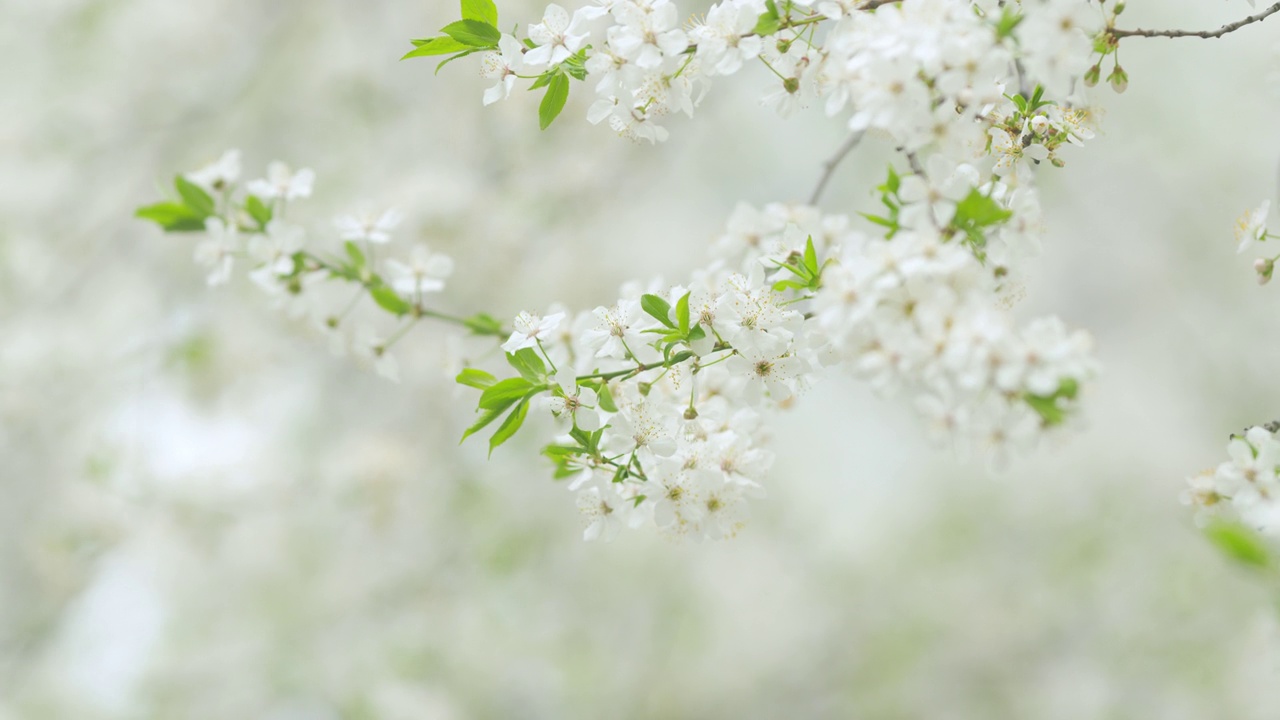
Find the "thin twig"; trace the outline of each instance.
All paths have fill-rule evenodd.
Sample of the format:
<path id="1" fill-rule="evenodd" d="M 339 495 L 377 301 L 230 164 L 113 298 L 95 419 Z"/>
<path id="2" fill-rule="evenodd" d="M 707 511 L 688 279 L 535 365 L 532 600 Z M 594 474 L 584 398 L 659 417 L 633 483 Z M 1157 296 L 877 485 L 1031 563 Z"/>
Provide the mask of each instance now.
<path id="1" fill-rule="evenodd" d="M 1239 21 L 1225 25 L 1215 31 L 1148 30 L 1139 29 L 1131 30 L 1122 30 L 1110 29 L 1106 31 L 1115 38 L 1130 37 L 1158 37 L 1177 38 L 1181 37 L 1218 38 L 1253 23 L 1262 21 L 1271 15 L 1280 12 L 1280 1 L 1260 13 L 1245 18 Z"/>
<path id="2" fill-rule="evenodd" d="M 845 157 L 857 146 L 866 131 L 857 131 L 850 135 L 838 149 L 835 154 L 826 161 L 823 166 L 823 173 L 808 202 L 809 206 L 816 205 L 833 175 L 835 170 Z"/>

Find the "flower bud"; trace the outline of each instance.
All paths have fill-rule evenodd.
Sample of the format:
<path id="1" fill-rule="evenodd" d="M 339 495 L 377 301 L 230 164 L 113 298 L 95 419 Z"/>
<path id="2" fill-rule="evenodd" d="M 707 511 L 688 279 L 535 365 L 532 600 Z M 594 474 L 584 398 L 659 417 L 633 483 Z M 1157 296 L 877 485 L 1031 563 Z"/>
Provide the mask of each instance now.
<path id="1" fill-rule="evenodd" d="M 1124 0 L 1122 0 L 1116 4 L 1113 11 L 1114 16 L 1118 16 L 1124 12 L 1126 6 Z"/>
<path id="2" fill-rule="evenodd" d="M 1050 128 L 1050 124 L 1047 118 L 1042 115 L 1038 115 L 1031 119 L 1030 124 L 1033 133 L 1041 136 L 1046 135 Z"/>
<path id="3" fill-rule="evenodd" d="M 1117 64 L 1108 78 L 1109 83 L 1115 92 L 1122 93 L 1127 89 L 1129 79 L 1126 72 Z"/>
<path id="4" fill-rule="evenodd" d="M 1254 268 L 1257 275 L 1257 280 L 1259 285 L 1266 285 L 1271 279 L 1274 268 L 1274 259 L 1264 258 L 1258 258 L 1254 263 Z"/>
<path id="5" fill-rule="evenodd" d="M 1083 80 L 1084 84 L 1088 87 L 1094 87 L 1099 82 L 1100 76 L 1100 65 L 1096 64 L 1085 73 Z"/>

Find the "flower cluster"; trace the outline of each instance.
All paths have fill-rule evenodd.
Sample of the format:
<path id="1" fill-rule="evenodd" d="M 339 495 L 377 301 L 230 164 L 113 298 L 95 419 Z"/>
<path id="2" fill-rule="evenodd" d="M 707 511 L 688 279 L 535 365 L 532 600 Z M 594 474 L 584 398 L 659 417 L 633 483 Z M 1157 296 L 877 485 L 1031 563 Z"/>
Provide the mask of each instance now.
<path id="1" fill-rule="evenodd" d="M 207 282 L 212 286 L 228 283 L 237 264 L 247 266 L 249 278 L 291 317 L 308 319 L 327 336 L 335 353 L 350 351 L 390 379 L 398 379 L 398 364 L 389 350 L 422 317 L 435 317 L 459 323 L 479 334 L 500 334 L 501 328 L 488 317 L 454 318 L 426 307 L 428 296 L 443 291 L 454 266 L 450 258 L 419 244 L 410 247 L 406 257 L 375 258 L 376 249 L 391 242 L 391 234 L 401 222 L 401 215 L 393 209 L 339 216 L 332 223 L 337 239 L 321 245 L 309 241 L 306 229 L 285 219 L 294 201 L 310 197 L 315 177 L 309 168 L 295 172 L 279 161 L 270 164 L 265 178 L 250 180 L 240 188 L 240 152 L 231 149 L 206 167 L 174 178 L 175 198 L 138 209 L 137 215 L 171 232 L 203 232 L 204 238 L 195 245 L 195 261 L 208 269 Z M 399 327 L 384 337 L 372 323 L 352 322 L 353 313 L 365 297 L 398 319 Z M 335 289 L 354 284 L 356 292 L 335 295 Z"/>
<path id="2" fill-rule="evenodd" d="M 586 114 L 592 124 L 606 123 L 621 136 L 657 142 L 669 136 L 661 118 L 678 112 L 691 116 L 715 78 L 736 74 L 756 64 L 769 82 L 760 102 L 785 115 L 819 101 L 831 117 L 850 109 L 850 130 L 881 129 L 907 150 L 935 145 L 952 154 L 971 155 L 992 143 L 985 140 L 988 128 L 1005 126 L 1012 112 L 1007 100 L 1037 84 L 1064 98 L 1085 75 L 1106 15 L 1106 4 L 1078 0 L 1033 0 L 1015 5 L 989 0 L 904 0 L 892 3 L 856 0 L 724 0 L 684 25 L 674 0 L 597 0 L 572 12 L 552 3 L 540 22 L 529 25 L 524 39 L 498 31 L 496 7 L 484 2 L 463 4 L 464 19 L 445 27 L 439 37 L 413 41 L 418 47 L 404 57 L 482 54 L 482 73 L 497 83 L 484 93 L 485 104 L 508 97 L 518 78 L 532 79 L 531 89 L 548 88 L 539 113 L 544 128 L 563 110 L 572 79 L 589 82 L 596 96 Z M 1080 137 L 1060 109 L 1042 115 L 1067 137 Z M 995 138 L 999 154 L 1006 155 L 1011 146 L 1003 136 Z M 1036 132 L 1047 141 L 1055 136 L 1039 125 Z"/>
<path id="3" fill-rule="evenodd" d="M 569 483 L 588 522 L 586 538 L 609 538 L 623 527 L 650 524 L 671 535 L 717 538 L 733 534 L 747 516 L 746 498 L 760 494 L 773 455 L 762 445 L 765 416 L 787 407 L 828 369 L 841 365 L 885 393 L 908 393 L 940 436 L 963 448 L 998 454 L 1027 447 L 1068 418 L 1081 387 L 1096 371 L 1087 334 L 1068 332 L 1057 318 L 1044 318 L 1018 329 L 998 301 L 1001 277 L 976 249 L 990 246 L 984 237 L 1014 234 L 1005 224 L 1012 214 L 995 198 L 1016 194 L 994 181 L 952 203 L 945 223 L 909 221 L 938 216 L 927 201 L 903 205 L 894 228 L 880 236 L 858 231 L 848 217 L 824 215 L 811 206 L 738 207 L 715 246 L 713 263 L 683 285 L 631 284 L 616 303 L 570 317 L 558 307 L 542 316 L 522 312 L 504 348 L 517 376 L 505 378 L 477 369 L 464 370 L 458 381 L 480 390 L 479 419 L 466 433 L 476 433 L 506 416 L 489 442 L 492 449 L 512 437 L 532 411 L 557 417 L 563 434 L 542 450 Z M 884 192 L 899 198 L 904 185 L 928 182 L 924 177 L 891 175 Z"/>
<path id="4" fill-rule="evenodd" d="M 1230 458 L 1215 468 L 1188 479 L 1189 488 L 1182 495 L 1183 502 L 1196 508 L 1198 522 L 1205 523 L 1208 519 L 1232 515 L 1251 528 L 1272 536 L 1280 534 L 1280 442 L 1275 435 L 1280 425 L 1273 423 L 1266 426 L 1255 426 L 1247 429 L 1242 436 L 1232 436 L 1226 449 Z"/>

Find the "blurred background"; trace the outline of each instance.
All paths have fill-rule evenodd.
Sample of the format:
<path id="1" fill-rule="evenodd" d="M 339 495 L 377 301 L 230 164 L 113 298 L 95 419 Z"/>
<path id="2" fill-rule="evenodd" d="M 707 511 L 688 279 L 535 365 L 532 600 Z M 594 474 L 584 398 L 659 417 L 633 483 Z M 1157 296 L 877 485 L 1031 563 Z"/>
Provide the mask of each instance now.
<path id="1" fill-rule="evenodd" d="M 130 216 L 177 173 L 240 147 L 249 178 L 275 158 L 317 170 L 316 195 L 295 214 L 323 244 L 331 217 L 368 204 L 406 211 L 400 242 L 422 239 L 458 261 L 445 304 L 505 317 L 560 301 L 576 309 L 612 302 L 622 281 L 661 275 L 676 283 L 699 265 L 735 203 L 803 200 L 844 131 L 815 108 L 785 122 L 755 107 L 769 77 L 762 70 L 717 83 L 694 122 L 673 120 L 668 144 L 636 146 L 586 122 L 583 85 L 552 129 L 538 132 L 534 94 L 484 109 L 477 61 L 461 60 L 434 77 L 432 60 L 396 62 L 409 43 L 457 18 L 453 1 L 253 0 L 0 0 L 0 456 L 0 718 L 360 720 L 483 718 L 1280 718 L 1280 636 L 1271 591 L 1208 547 L 1177 500 L 1186 476 L 1222 461 L 1228 433 L 1280 416 L 1279 288 L 1258 288 L 1231 235 L 1235 217 L 1275 194 L 1280 145 L 1280 19 L 1247 28 L 1223 40 L 1125 40 L 1120 56 L 1132 80 L 1128 93 L 1095 92 L 1100 133 L 1060 171 L 1041 172 L 1048 235 L 1018 314 L 1054 313 L 1093 332 L 1106 373 L 1087 391 L 1085 423 L 1065 441 L 993 471 L 928 443 L 908 404 L 836 377 L 808 395 L 777 425 L 770 496 L 738 539 L 718 544 L 675 544 L 644 531 L 585 545 L 571 494 L 552 481 L 529 432 L 485 460 L 483 441 L 457 446 L 474 400 L 453 386 L 450 373 L 471 350 L 436 327 L 403 343 L 400 386 L 329 352 L 315 331 L 274 311 L 249 281 L 209 291 L 186 236 L 167 236 Z M 1249 13 L 1246 3 L 1131 1 L 1124 26 L 1211 28 Z M 823 201 L 829 212 L 864 210 L 890 149 L 869 139 L 845 163 Z M 502 25 L 538 20 L 542 7 L 528 0 L 501 0 Z"/>

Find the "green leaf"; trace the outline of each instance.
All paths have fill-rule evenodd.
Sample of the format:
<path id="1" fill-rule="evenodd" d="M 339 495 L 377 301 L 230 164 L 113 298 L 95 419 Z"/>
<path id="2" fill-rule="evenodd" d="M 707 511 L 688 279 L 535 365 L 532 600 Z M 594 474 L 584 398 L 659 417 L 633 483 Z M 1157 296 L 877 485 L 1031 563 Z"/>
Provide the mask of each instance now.
<path id="1" fill-rule="evenodd" d="M 363 253 L 353 241 L 345 241 L 344 247 L 354 266 L 358 273 L 366 264 L 366 259 Z"/>
<path id="2" fill-rule="evenodd" d="M 484 51 L 487 48 L 473 48 L 449 57 L 439 63 L 435 71 L 437 75 L 444 66 L 453 61 L 471 54 Z"/>
<path id="3" fill-rule="evenodd" d="M 494 27 L 498 27 L 498 10 L 493 0 L 461 0 L 461 14 L 463 19 L 480 21 Z"/>
<path id="4" fill-rule="evenodd" d="M 819 267 L 815 248 L 813 242 L 812 236 L 809 236 L 806 243 L 803 258 L 805 266 L 810 272 L 811 277 L 816 277 L 819 273 Z"/>
<path id="5" fill-rule="evenodd" d="M 997 224 L 1005 221 L 1012 217 L 1013 212 L 1003 207 L 995 200 L 984 195 L 974 187 L 966 197 L 957 204 L 953 224 L 960 229 L 968 227 L 985 227 Z"/>
<path id="6" fill-rule="evenodd" d="M 484 313 L 480 313 L 463 319 L 465 325 L 474 335 L 489 335 L 501 337 L 505 334 L 501 322 L 489 315 Z"/>
<path id="7" fill-rule="evenodd" d="M 558 68 L 554 68 L 544 72 L 538 76 L 536 80 L 532 83 L 528 89 L 531 91 L 547 86 L 559 73 Z"/>
<path id="8" fill-rule="evenodd" d="M 369 292 L 375 303 L 387 311 L 397 315 L 402 315 L 408 312 L 413 307 L 390 287 L 384 284 L 378 284 L 370 287 Z"/>
<path id="9" fill-rule="evenodd" d="M 528 412 L 529 402 L 522 399 L 491 438 L 489 444 L 489 456 L 491 457 L 493 450 L 515 435 L 522 425 Z"/>
<path id="10" fill-rule="evenodd" d="M 204 218 L 212 216 L 215 211 L 215 203 L 213 198 L 202 188 L 189 181 L 180 175 L 177 175 L 174 182 L 175 186 L 185 205 Z"/>
<path id="11" fill-rule="evenodd" d="M 691 293 L 687 291 L 678 301 L 676 307 L 677 326 L 682 335 L 687 336 L 690 330 L 690 316 L 689 301 Z"/>
<path id="12" fill-rule="evenodd" d="M 487 411 L 471 426 L 465 431 L 460 441 L 460 444 L 469 437 L 493 422 L 505 411 L 510 404 L 516 402 L 513 400 L 498 408 Z"/>
<path id="13" fill-rule="evenodd" d="M 1006 38 L 1012 35 L 1013 31 L 1017 26 L 1023 20 L 1024 16 L 1009 7 L 1005 7 L 999 20 L 996 26 L 996 30 L 997 38 L 1001 39 Z"/>
<path id="14" fill-rule="evenodd" d="M 472 19 L 463 19 L 445 26 L 442 31 L 455 41 L 469 47 L 476 48 L 491 48 L 496 46 L 501 36 L 500 31 L 490 23 Z"/>
<path id="15" fill-rule="evenodd" d="M 646 294 L 641 297 L 641 307 L 648 314 L 668 328 L 674 328 L 677 326 L 670 320 L 670 314 L 671 306 L 663 299 L 656 295 Z"/>
<path id="16" fill-rule="evenodd" d="M 497 382 L 496 377 L 485 371 L 474 368 L 464 368 L 456 378 L 456 383 L 482 390 L 486 389 Z"/>
<path id="17" fill-rule="evenodd" d="M 498 382 L 484 389 L 478 404 L 480 409 L 492 409 L 502 406 L 504 402 L 508 404 L 530 392 L 535 387 L 533 383 L 522 377 L 510 378 Z"/>
<path id="18" fill-rule="evenodd" d="M 564 74 L 557 74 L 549 81 L 547 91 L 539 107 L 539 117 L 541 130 L 545 130 L 562 111 L 566 103 L 569 92 L 569 80 Z"/>
<path id="19" fill-rule="evenodd" d="M 425 40 L 420 43 L 415 41 L 416 48 L 402 56 L 401 60 L 420 57 L 444 55 L 469 50 L 472 46 L 458 41 L 451 37 L 443 36 Z"/>
<path id="20" fill-rule="evenodd" d="M 618 409 L 610 391 L 608 383 L 602 380 L 596 389 L 599 408 L 608 412 L 617 412 Z"/>
<path id="21" fill-rule="evenodd" d="M 1218 521 L 1209 525 L 1205 530 L 1206 537 L 1226 555 L 1246 565 L 1263 568 L 1271 566 L 1271 553 L 1262 536 L 1242 524 L 1222 521 Z"/>
<path id="22" fill-rule="evenodd" d="M 508 363 L 519 372 L 523 378 L 534 383 L 541 383 L 545 381 L 547 368 L 543 360 L 536 350 L 532 348 L 523 348 L 514 353 L 507 353 Z"/>
<path id="23" fill-rule="evenodd" d="M 168 201 L 139 208 L 135 213 L 136 217 L 154 222 L 167 232 L 180 232 L 201 231 L 205 230 L 205 218 L 184 204 Z"/>
<path id="24" fill-rule="evenodd" d="M 774 0 L 766 0 L 766 11 L 759 16 L 757 23 L 753 31 L 757 35 L 764 37 L 775 33 L 781 28 L 781 18 Z"/>
<path id="25" fill-rule="evenodd" d="M 259 224 L 260 229 L 265 229 L 266 225 L 272 220 L 273 214 L 272 208 L 258 197 L 250 194 L 246 199 L 244 206 L 245 210 L 255 222 Z"/>
<path id="26" fill-rule="evenodd" d="M 1023 397 L 1026 403 L 1041 416 L 1044 426 L 1054 426 L 1060 424 L 1065 420 L 1066 413 L 1056 402 L 1056 396 L 1041 396 L 1028 394 Z"/>
<path id="27" fill-rule="evenodd" d="M 885 183 L 877 188 L 880 192 L 893 195 L 897 195 L 900 189 L 901 178 L 894 168 L 890 165 Z"/>

